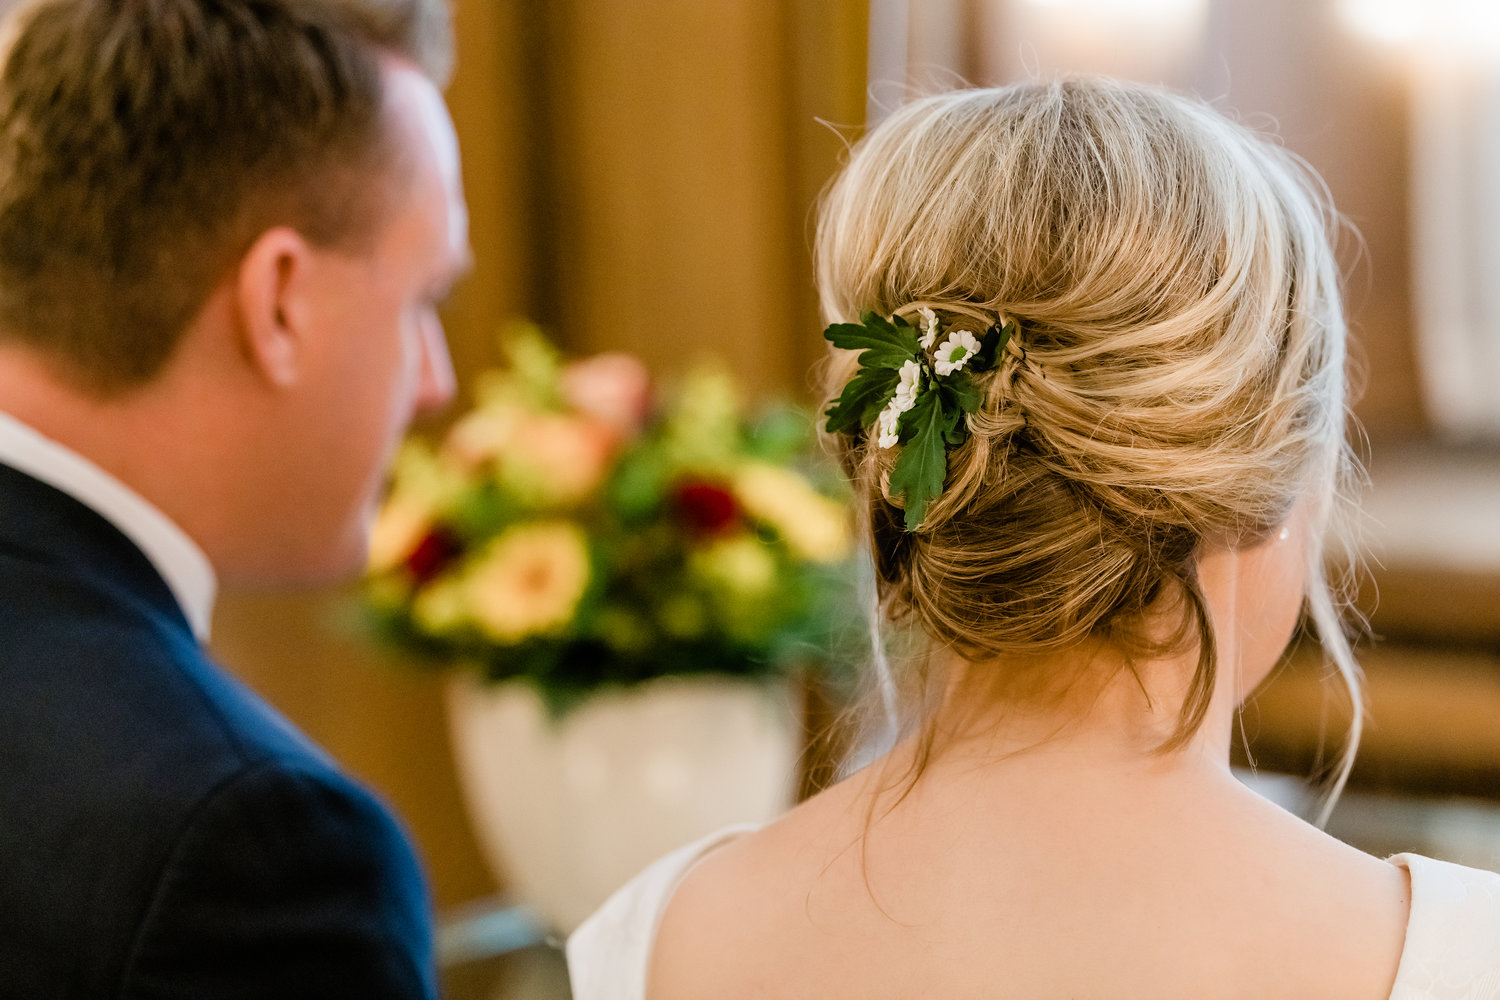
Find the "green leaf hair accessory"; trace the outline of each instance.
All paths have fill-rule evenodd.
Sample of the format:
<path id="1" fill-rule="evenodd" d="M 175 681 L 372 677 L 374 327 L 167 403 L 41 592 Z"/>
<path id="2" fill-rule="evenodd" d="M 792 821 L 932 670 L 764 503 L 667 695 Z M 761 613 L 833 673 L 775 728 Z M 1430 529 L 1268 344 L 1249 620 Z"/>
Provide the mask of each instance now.
<path id="1" fill-rule="evenodd" d="M 941 319 L 932 308 L 918 307 L 919 328 L 899 313 L 887 319 L 870 311 L 863 314 L 861 323 L 831 324 L 823 334 L 836 348 L 859 351 L 859 369 L 826 413 L 828 433 L 875 433 L 878 448 L 901 447 L 889 478 L 889 492 L 903 497 L 907 532 L 919 529 L 931 501 L 941 494 L 946 479 L 948 448 L 962 443 L 969 433 L 965 416 L 977 412 L 983 399 L 973 375 L 992 369 L 1016 329 L 1014 322 L 1002 316 L 981 335 L 967 329 L 949 329 L 945 338 Z"/>

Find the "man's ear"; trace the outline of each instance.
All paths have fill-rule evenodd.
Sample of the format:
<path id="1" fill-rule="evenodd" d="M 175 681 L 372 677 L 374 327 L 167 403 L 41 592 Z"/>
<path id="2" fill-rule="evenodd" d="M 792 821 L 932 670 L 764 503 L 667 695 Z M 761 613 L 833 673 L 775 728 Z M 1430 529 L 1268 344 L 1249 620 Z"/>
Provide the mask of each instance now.
<path id="1" fill-rule="evenodd" d="M 275 227 L 261 234 L 240 260 L 235 289 L 241 347 L 246 360 L 265 381 L 279 389 L 294 386 L 300 376 L 310 315 L 307 292 L 311 286 L 312 249 L 301 235 L 287 227 Z"/>

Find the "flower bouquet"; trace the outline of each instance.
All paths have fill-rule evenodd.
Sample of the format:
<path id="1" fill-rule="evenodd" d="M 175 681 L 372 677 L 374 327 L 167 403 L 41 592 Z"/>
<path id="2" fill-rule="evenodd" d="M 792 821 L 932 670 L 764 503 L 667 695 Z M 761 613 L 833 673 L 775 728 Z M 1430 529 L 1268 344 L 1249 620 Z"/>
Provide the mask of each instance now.
<path id="1" fill-rule="evenodd" d="M 810 665 L 837 670 L 838 650 L 856 632 L 849 523 L 838 477 L 815 456 L 810 418 L 787 408 L 748 417 L 728 376 L 699 370 L 669 394 L 658 393 L 639 360 L 614 352 L 567 363 L 535 329 L 526 326 L 507 337 L 508 365 L 482 377 L 475 405 L 437 445 L 411 441 L 397 458 L 391 491 L 373 532 L 367 596 L 385 632 L 445 662 L 471 664 L 488 680 L 526 679 L 558 715 L 597 689 L 665 676 L 709 673 L 747 677 L 779 675 Z"/>
<path id="2" fill-rule="evenodd" d="M 799 669 L 840 676 L 858 648 L 849 523 L 839 477 L 814 451 L 811 417 L 785 408 L 749 416 L 728 376 L 700 370 L 670 391 L 657 389 L 639 360 L 614 352 L 567 363 L 533 328 L 507 337 L 508 362 L 476 385 L 476 404 L 436 445 L 413 440 L 398 456 L 391 491 L 373 532 L 366 597 L 387 634 L 423 654 L 417 661 L 464 667 L 445 688 L 458 773 L 480 846 L 507 886 L 549 926 L 566 932 L 652 858 L 728 823 L 767 822 L 789 805 L 804 744 L 796 686 L 785 681 Z"/>

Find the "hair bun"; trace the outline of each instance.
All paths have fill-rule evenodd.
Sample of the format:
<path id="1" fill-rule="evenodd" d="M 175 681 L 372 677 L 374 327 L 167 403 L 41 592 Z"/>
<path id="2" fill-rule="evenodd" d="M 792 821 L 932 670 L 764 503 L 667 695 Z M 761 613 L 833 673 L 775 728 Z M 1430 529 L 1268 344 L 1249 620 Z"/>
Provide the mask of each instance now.
<path id="1" fill-rule="evenodd" d="M 1214 670 L 1211 626 L 1196 587 L 1196 557 L 1203 544 L 1236 545 L 1269 532 L 1309 493 L 1327 505 L 1352 464 L 1344 438 L 1344 324 L 1325 191 L 1293 156 L 1200 103 L 1153 88 L 1091 79 L 944 93 L 902 107 L 860 141 L 821 206 L 817 251 L 821 300 L 830 318 L 930 308 L 949 316 L 1023 316 L 997 365 L 975 377 L 983 403 L 965 417 L 966 438 L 947 453 L 946 475 L 916 534 L 898 538 L 891 483 L 897 457 L 865 435 L 839 435 L 835 442 L 870 524 L 882 605 L 890 618 L 914 622 L 932 639 L 974 660 L 1107 637 L 1129 646 L 1145 641 L 1139 626 L 1147 608 L 1170 591 L 1183 599 L 1185 629 L 1196 629 L 1205 657 L 1191 711 L 1202 714 Z M 836 354 L 827 369 L 830 396 L 849 381 L 854 362 Z M 1332 608 L 1320 576 L 1309 595 Z"/>

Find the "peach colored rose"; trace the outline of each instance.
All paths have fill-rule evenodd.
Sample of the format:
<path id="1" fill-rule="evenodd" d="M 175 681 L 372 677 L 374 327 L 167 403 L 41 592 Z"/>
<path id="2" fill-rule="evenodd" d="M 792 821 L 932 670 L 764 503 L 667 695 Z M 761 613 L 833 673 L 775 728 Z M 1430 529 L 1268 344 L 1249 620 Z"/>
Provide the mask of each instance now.
<path id="1" fill-rule="evenodd" d="M 589 419 L 558 414 L 527 415 L 514 426 L 506 449 L 500 456 L 500 474 L 503 482 L 520 496 L 540 505 L 565 505 L 577 502 L 599 487 L 613 457 L 616 439 L 609 429 Z"/>
<path id="2" fill-rule="evenodd" d="M 638 432 L 648 413 L 650 401 L 650 378 L 646 366 L 632 355 L 609 351 L 564 366 L 560 380 L 560 390 L 565 402 L 579 413 L 587 415 L 609 427 L 624 438 Z"/>
<path id="3" fill-rule="evenodd" d="M 568 623 L 587 587 L 591 571 L 586 539 L 576 526 L 566 522 L 538 522 L 515 526 L 500 535 L 466 576 L 464 587 L 469 611 L 476 624 L 491 638 L 502 643 L 514 643 L 530 636 L 557 630 Z"/>

